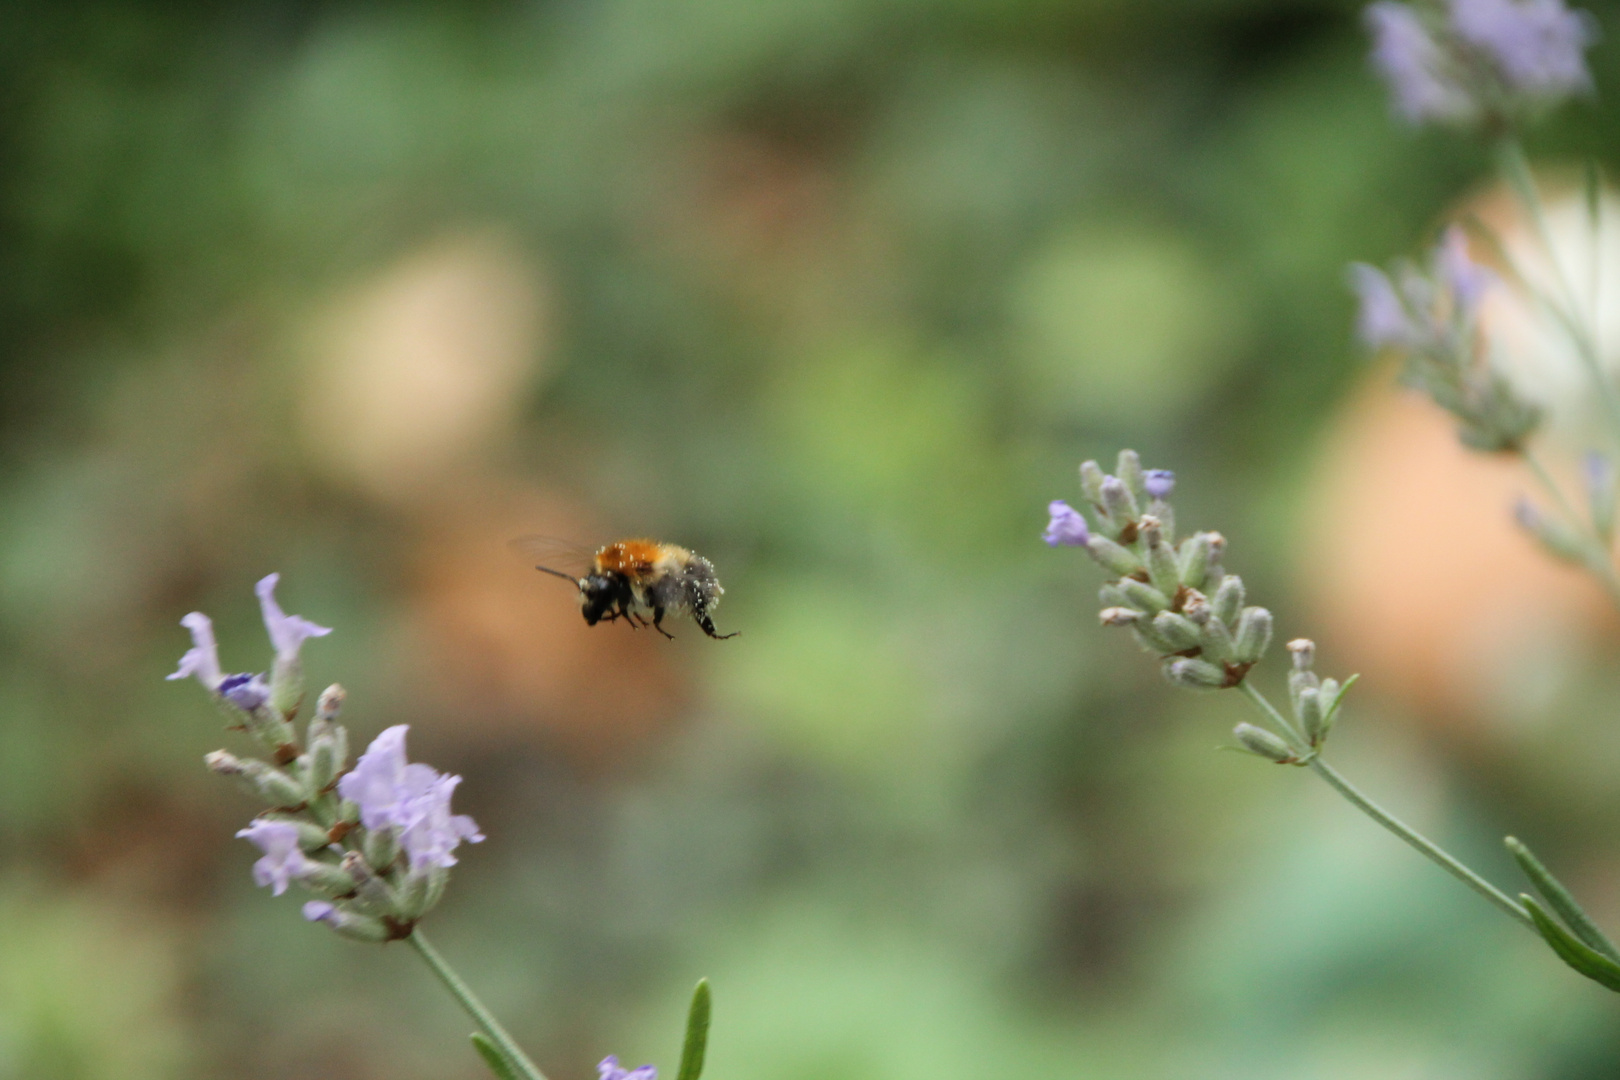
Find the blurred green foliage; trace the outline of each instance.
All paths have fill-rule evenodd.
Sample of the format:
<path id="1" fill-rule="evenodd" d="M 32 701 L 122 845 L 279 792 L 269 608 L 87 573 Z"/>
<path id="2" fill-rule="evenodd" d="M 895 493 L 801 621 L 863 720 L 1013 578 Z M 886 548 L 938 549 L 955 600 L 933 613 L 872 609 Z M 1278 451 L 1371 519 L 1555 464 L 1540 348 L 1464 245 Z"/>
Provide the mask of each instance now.
<path id="1" fill-rule="evenodd" d="M 1290 505 L 1316 434 L 1355 374 L 1342 264 L 1403 251 L 1481 174 L 1483 158 L 1464 138 L 1399 129 L 1365 64 L 1355 5 L 1324 0 L 625 0 L 20 3 L 0 19 L 0 1077 L 477 1077 L 462 1021 L 407 953 L 339 942 L 252 886 L 236 830 L 247 806 L 199 764 L 223 738 L 198 694 L 160 681 L 186 644 L 175 620 L 194 607 L 216 616 L 229 668 L 260 663 L 251 581 L 280 568 L 286 606 L 339 630 L 305 650 L 311 679 L 344 681 L 357 736 L 408 720 L 417 754 L 468 778 L 459 797 L 491 838 L 467 855 L 435 924 L 439 943 L 557 1080 L 586 1075 L 606 1052 L 674 1069 L 685 993 L 701 973 L 715 985 L 711 1078 L 941 1080 L 1047 1071 L 1082 1077 L 1601 1077 L 1620 1060 L 1611 1004 L 1550 962 L 1535 942 L 1293 774 L 1211 752 L 1242 703 L 1173 695 L 1129 646 L 1092 628 L 1090 567 L 1038 543 L 1046 499 L 1075 496 L 1074 465 L 1128 443 L 1179 474 L 1182 520 L 1228 533 L 1233 565 L 1289 628 Z M 483 446 L 464 469 L 562 497 L 611 531 L 668 536 L 713 557 L 728 587 L 722 647 L 687 631 L 663 653 L 624 653 L 673 672 L 669 709 L 634 738 L 563 736 L 546 712 L 486 730 L 493 708 L 431 694 L 406 628 L 422 624 L 420 538 L 467 512 L 452 499 L 392 500 L 333 470 L 300 434 L 314 329 L 350 290 L 441 238 L 495 234 L 538 268 L 548 311 L 512 438 Z M 1539 136 L 1541 153 L 1616 160 L 1617 113 L 1579 102 Z M 1531 771 L 1508 782 L 1511 807 L 1585 844 L 1603 841 L 1560 801 L 1557 777 Z M 1488 799 L 1465 796 L 1499 778 L 1461 765 L 1452 828 L 1503 876 Z M 1403 743 L 1385 733 L 1360 752 L 1372 787 L 1400 790 Z M 1600 90 L 1614 86 L 1616 52 L 1593 54 Z M 565 593 L 533 591 L 508 603 L 568 605 Z"/>

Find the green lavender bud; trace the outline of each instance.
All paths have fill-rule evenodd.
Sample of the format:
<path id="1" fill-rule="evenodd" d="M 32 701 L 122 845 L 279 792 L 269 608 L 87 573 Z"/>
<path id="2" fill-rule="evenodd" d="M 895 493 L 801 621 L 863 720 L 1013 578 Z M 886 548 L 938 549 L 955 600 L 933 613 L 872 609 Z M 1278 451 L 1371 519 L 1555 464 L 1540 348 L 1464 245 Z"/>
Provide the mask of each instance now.
<path id="1" fill-rule="evenodd" d="M 1169 611 L 1162 611 L 1155 616 L 1152 622 L 1153 629 L 1173 647 L 1165 651 L 1179 652 L 1201 647 L 1201 640 L 1198 626 L 1185 616 Z"/>
<path id="2" fill-rule="evenodd" d="M 1110 582 L 1102 586 L 1099 590 L 1099 602 L 1104 608 L 1113 607 L 1129 607 L 1128 599 L 1116 584 Z"/>
<path id="3" fill-rule="evenodd" d="M 1312 640 L 1304 638 L 1297 638 L 1289 641 L 1286 647 L 1290 653 L 1294 671 L 1309 673 L 1313 670 L 1316 646 Z"/>
<path id="4" fill-rule="evenodd" d="M 1320 734 L 1313 745 L 1318 745 L 1326 739 L 1337 719 L 1340 703 L 1347 686 L 1341 686 L 1337 680 L 1330 678 L 1322 680 L 1318 693 L 1318 699 L 1320 703 L 1322 714 L 1320 725 Z"/>
<path id="5" fill-rule="evenodd" d="M 1181 543 L 1178 556 L 1179 567 L 1178 572 L 1181 582 L 1191 588 L 1200 589 L 1204 586 L 1212 555 L 1210 533 L 1197 533 Z"/>
<path id="6" fill-rule="evenodd" d="M 1132 607 L 1154 614 L 1167 609 L 1170 605 L 1170 599 L 1161 592 L 1150 585 L 1132 578 L 1127 578 L 1119 582 L 1119 587 Z"/>
<path id="7" fill-rule="evenodd" d="M 326 901 L 310 901 L 304 905 L 304 917 L 310 921 L 324 922 L 341 935 L 365 942 L 378 943 L 390 940 L 397 936 L 394 930 L 381 919 L 356 912 L 348 904 L 336 905 Z"/>
<path id="8" fill-rule="evenodd" d="M 1138 506 L 1145 505 L 1148 499 L 1140 458 L 1136 451 L 1124 448 L 1118 455 L 1116 467 L 1116 475 L 1126 486 Z"/>
<path id="9" fill-rule="evenodd" d="M 396 831 L 389 826 L 368 830 L 362 843 L 362 851 L 369 866 L 379 874 L 386 872 L 398 857 L 400 850 L 399 839 Z"/>
<path id="10" fill-rule="evenodd" d="M 1248 723 L 1240 723 L 1233 729 L 1233 734 L 1244 748 L 1250 752 L 1280 764 L 1296 763 L 1298 759 L 1293 749 L 1282 739 L 1272 732 Z"/>
<path id="11" fill-rule="evenodd" d="M 299 879 L 314 893 L 331 898 L 348 895 L 354 891 L 357 884 L 353 876 L 339 865 L 317 860 L 310 860 Z"/>
<path id="12" fill-rule="evenodd" d="M 1082 491 L 1088 500 L 1100 511 L 1104 508 L 1102 488 L 1106 475 L 1095 460 L 1088 460 L 1081 463 L 1079 470 Z"/>
<path id="13" fill-rule="evenodd" d="M 1137 521 L 1140 513 L 1135 499 L 1126 484 L 1116 477 L 1111 476 L 1104 479 L 1102 486 L 1102 495 L 1104 512 L 1115 528 L 1122 529 L 1126 526 Z"/>
<path id="14" fill-rule="evenodd" d="M 1093 533 L 1085 547 L 1095 560 L 1106 570 L 1124 577 L 1135 573 L 1142 569 L 1141 563 L 1135 554 L 1119 544 L 1100 535 Z"/>
<path id="15" fill-rule="evenodd" d="M 222 750 L 205 755 L 205 764 L 213 772 L 235 778 L 244 789 L 276 808 L 297 808 L 305 802 L 304 787 L 282 771 L 258 759 L 241 759 Z"/>
<path id="16" fill-rule="evenodd" d="M 317 701 L 316 720 L 323 721 L 330 724 L 336 721 L 346 700 L 346 691 L 338 684 L 332 684 L 324 690 Z"/>
<path id="17" fill-rule="evenodd" d="M 1217 586 L 1223 578 L 1224 573 L 1222 562 L 1226 546 L 1226 541 L 1223 535 L 1217 532 L 1210 532 L 1205 534 L 1209 538 L 1210 552 L 1207 564 L 1204 583 L 1199 587 L 1207 590 Z"/>
<path id="18" fill-rule="evenodd" d="M 1208 690 L 1223 688 L 1226 684 L 1226 673 L 1222 668 L 1205 660 L 1196 658 L 1174 658 L 1166 661 L 1162 669 L 1166 679 L 1174 685 L 1187 689 Z"/>
<path id="19" fill-rule="evenodd" d="M 1139 535 L 1146 554 L 1146 567 L 1153 585 L 1168 596 L 1173 596 L 1181 584 L 1180 568 L 1174 552 L 1164 539 L 1161 522 L 1156 517 L 1149 515 L 1141 518 Z"/>
<path id="20" fill-rule="evenodd" d="M 1144 650 L 1161 656 L 1179 651 L 1172 641 L 1160 634 L 1151 622 L 1141 621 L 1132 626 L 1134 636 Z"/>
<path id="21" fill-rule="evenodd" d="M 1244 662 L 1239 656 L 1234 638 L 1226 623 L 1217 618 L 1211 617 L 1199 624 L 1200 642 L 1205 658 L 1218 663 L 1224 663 L 1229 661 Z"/>
<path id="22" fill-rule="evenodd" d="M 1099 620 L 1102 625 L 1111 627 L 1132 626 L 1137 624 L 1146 617 L 1144 612 L 1126 606 L 1118 606 L 1102 609 L 1099 613 Z"/>
<path id="23" fill-rule="evenodd" d="M 1320 688 L 1305 688 L 1299 693 L 1296 708 L 1296 716 L 1311 747 L 1319 747 L 1325 739 L 1324 711 L 1322 697 Z"/>
<path id="24" fill-rule="evenodd" d="M 1314 672 L 1295 670 L 1289 672 L 1288 683 L 1291 705 L 1297 715 L 1300 709 L 1300 694 L 1307 689 L 1317 689 L 1321 684 L 1319 679 Z"/>
<path id="25" fill-rule="evenodd" d="M 449 874 L 448 868 L 436 867 L 423 871 L 411 871 L 399 888 L 398 912 L 403 919 L 415 921 L 427 912 L 442 896 Z"/>
<path id="26" fill-rule="evenodd" d="M 1236 660 L 1245 663 L 1253 663 L 1259 661 L 1269 645 L 1273 631 L 1273 621 L 1271 613 L 1266 609 L 1259 607 L 1247 607 L 1241 612 L 1234 635 L 1234 651 Z"/>
<path id="27" fill-rule="evenodd" d="M 348 736 L 345 728 L 324 718 L 319 713 L 309 726 L 309 749 L 303 760 L 307 761 L 306 774 L 312 795 L 317 795 L 330 789 L 346 766 Z"/>
<path id="28" fill-rule="evenodd" d="M 399 899 L 395 890 L 369 867 L 360 852 L 351 851 L 344 854 L 341 867 L 351 875 L 356 883 L 354 896 L 349 902 L 353 909 L 365 914 L 379 917 L 394 914 L 399 908 Z"/>
<path id="29" fill-rule="evenodd" d="M 1215 616 L 1230 626 L 1236 623 L 1243 607 L 1246 596 L 1243 584 L 1237 575 L 1225 575 L 1213 596 L 1212 605 Z"/>

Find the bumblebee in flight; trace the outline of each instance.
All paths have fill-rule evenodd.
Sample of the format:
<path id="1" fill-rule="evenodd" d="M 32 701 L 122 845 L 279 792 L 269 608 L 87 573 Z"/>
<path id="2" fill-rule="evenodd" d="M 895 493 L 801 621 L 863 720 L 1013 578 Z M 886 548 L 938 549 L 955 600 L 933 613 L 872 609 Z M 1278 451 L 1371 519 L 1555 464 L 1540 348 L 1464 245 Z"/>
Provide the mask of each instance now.
<path id="1" fill-rule="evenodd" d="M 584 619 L 588 625 L 624 618 L 633 628 L 651 626 L 668 639 L 674 637 L 660 625 L 667 614 L 687 612 L 707 636 L 719 640 L 735 637 L 739 633 L 719 634 L 710 618 L 724 591 L 709 560 L 682 547 L 647 539 L 630 539 L 607 544 L 590 555 L 591 569 L 582 578 L 545 565 L 536 565 L 537 570 L 568 580 L 577 587 Z M 523 536 L 511 544 L 519 553 L 534 556 L 567 548 L 548 538 Z M 642 612 L 651 612 L 650 622 Z"/>

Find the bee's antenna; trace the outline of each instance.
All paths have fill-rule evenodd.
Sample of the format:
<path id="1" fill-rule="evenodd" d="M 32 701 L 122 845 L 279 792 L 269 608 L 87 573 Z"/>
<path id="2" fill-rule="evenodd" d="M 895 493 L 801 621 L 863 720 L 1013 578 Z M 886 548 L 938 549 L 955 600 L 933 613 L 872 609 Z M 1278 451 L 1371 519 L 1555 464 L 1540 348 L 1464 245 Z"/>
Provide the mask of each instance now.
<path id="1" fill-rule="evenodd" d="M 578 587 L 580 583 L 573 576 L 563 572 L 543 566 L 536 565 L 535 569 L 558 577 L 568 581 Z"/>

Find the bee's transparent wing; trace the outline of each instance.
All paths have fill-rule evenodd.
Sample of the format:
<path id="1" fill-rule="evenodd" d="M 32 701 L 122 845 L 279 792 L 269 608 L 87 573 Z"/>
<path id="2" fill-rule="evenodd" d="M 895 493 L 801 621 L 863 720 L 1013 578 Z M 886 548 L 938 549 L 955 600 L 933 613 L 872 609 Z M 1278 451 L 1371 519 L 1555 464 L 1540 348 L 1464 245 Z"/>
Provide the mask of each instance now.
<path id="1" fill-rule="evenodd" d="M 582 577 L 594 566 L 596 549 L 566 539 L 543 535 L 523 535 L 508 542 L 508 548 L 519 558 L 537 569 L 572 578 Z"/>

